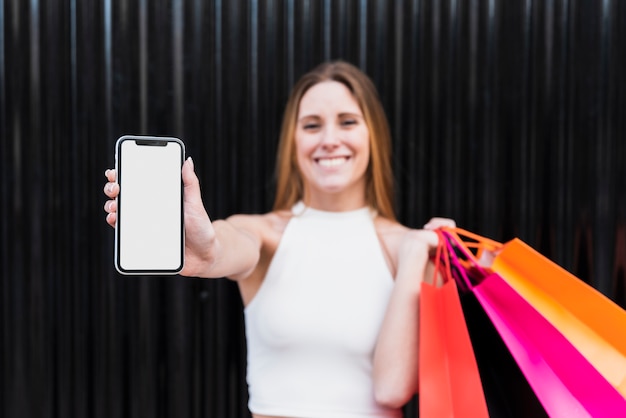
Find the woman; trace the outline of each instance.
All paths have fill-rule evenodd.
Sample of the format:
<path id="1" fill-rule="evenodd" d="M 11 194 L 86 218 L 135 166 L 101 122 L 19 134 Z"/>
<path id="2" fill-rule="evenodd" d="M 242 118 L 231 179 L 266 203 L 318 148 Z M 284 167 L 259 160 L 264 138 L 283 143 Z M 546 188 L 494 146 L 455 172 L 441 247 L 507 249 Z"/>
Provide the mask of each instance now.
<path id="1" fill-rule="evenodd" d="M 437 245 L 436 227 L 455 225 L 451 220 L 435 218 L 422 230 L 412 230 L 398 223 L 394 218 L 390 136 L 386 119 L 372 80 L 355 67 L 345 62 L 325 63 L 303 76 L 293 88 L 284 117 L 277 159 L 277 193 L 273 212 L 261 215 L 236 215 L 211 222 L 204 208 L 191 157 L 183 165 L 186 248 L 183 275 L 210 278 L 227 277 L 237 282 L 244 303 L 248 352 L 249 407 L 254 417 L 400 417 L 402 407 L 418 390 L 418 304 L 421 280 L 430 270 L 429 253 Z M 114 170 L 107 170 L 105 192 L 112 200 L 106 201 L 107 223 L 116 225 L 116 197 L 119 191 Z"/>

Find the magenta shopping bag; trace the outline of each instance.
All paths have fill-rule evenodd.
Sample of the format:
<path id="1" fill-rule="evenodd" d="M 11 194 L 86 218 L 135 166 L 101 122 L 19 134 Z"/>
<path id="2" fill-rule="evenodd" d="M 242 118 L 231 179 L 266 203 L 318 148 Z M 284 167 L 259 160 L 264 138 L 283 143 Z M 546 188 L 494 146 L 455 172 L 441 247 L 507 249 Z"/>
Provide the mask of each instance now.
<path id="1" fill-rule="evenodd" d="M 473 293 L 495 327 L 546 411 L 551 417 L 593 417 L 593 418 L 626 416 L 626 400 L 617 391 L 575 348 L 567 339 L 497 274 L 480 266 L 473 256 L 453 234 L 444 232 L 456 273 L 455 278 L 459 284 Z M 460 263 L 456 254 L 466 259 L 470 263 Z"/>

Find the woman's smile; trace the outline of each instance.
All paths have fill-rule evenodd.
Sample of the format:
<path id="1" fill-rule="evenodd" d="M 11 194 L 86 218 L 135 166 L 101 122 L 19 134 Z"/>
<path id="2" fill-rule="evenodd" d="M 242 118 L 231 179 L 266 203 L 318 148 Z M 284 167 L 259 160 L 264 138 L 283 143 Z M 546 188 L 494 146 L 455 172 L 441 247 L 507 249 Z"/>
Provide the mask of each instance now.
<path id="1" fill-rule="evenodd" d="M 337 167 L 342 166 L 349 161 L 350 157 L 339 156 L 341 157 L 323 157 L 313 159 L 321 166 L 327 168 L 333 168 Z"/>

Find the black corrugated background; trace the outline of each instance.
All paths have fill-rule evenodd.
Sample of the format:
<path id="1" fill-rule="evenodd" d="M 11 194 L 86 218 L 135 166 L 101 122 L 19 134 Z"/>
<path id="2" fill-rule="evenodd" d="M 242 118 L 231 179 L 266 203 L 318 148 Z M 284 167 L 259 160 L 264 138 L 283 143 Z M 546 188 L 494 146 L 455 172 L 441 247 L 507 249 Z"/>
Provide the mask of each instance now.
<path id="1" fill-rule="evenodd" d="M 1 186 L 0 285 L 0 416 L 5 417 L 246 417 L 245 356 L 241 304 L 233 283 L 182 278 L 121 278 L 112 269 L 113 230 L 104 223 L 103 171 L 114 164 L 113 143 L 122 134 L 176 135 L 184 140 L 200 174 L 206 206 L 212 217 L 269 210 L 273 197 L 273 163 L 282 110 L 290 87 L 301 74 L 323 60 L 340 58 L 355 63 L 371 76 L 378 87 L 392 127 L 399 220 L 419 227 L 432 216 L 452 216 L 460 226 L 502 241 L 518 236 L 619 303 L 626 305 L 626 173 L 625 90 L 626 3 L 616 0 L 235 0 L 0 0 L 0 182 Z"/>

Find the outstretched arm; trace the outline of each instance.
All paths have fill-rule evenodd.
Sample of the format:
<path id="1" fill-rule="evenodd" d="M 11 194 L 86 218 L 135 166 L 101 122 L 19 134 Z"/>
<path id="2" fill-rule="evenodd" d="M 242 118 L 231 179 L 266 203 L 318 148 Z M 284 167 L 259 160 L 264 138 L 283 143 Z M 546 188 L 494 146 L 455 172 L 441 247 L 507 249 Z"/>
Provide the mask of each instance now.
<path id="1" fill-rule="evenodd" d="M 182 174 L 184 186 L 185 230 L 186 235 L 185 266 L 181 274 L 189 276 L 214 278 L 219 277 L 228 277 L 234 279 L 246 278 L 252 271 L 259 260 L 261 244 L 261 238 L 255 227 L 255 222 L 248 217 L 240 216 L 234 216 L 225 220 L 218 220 L 211 222 L 202 201 L 199 182 L 194 170 L 193 161 L 189 158 L 183 166 Z"/>

